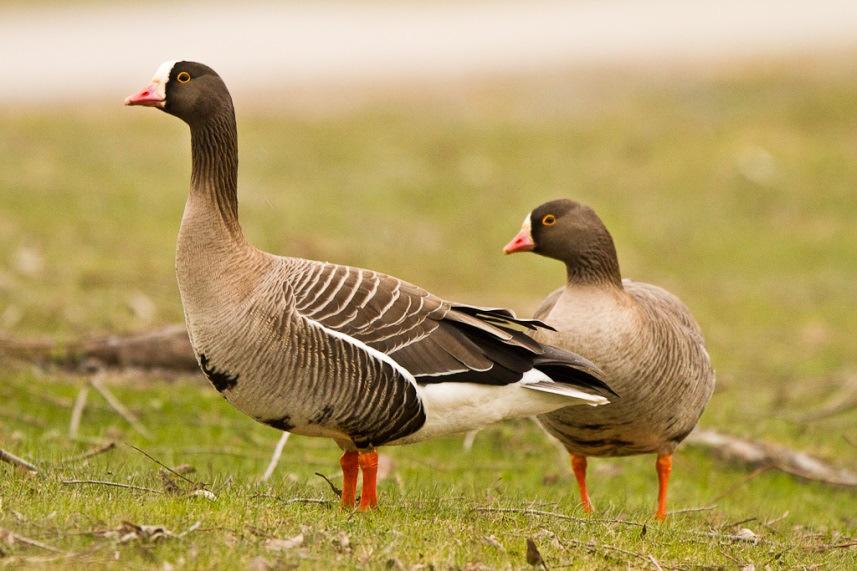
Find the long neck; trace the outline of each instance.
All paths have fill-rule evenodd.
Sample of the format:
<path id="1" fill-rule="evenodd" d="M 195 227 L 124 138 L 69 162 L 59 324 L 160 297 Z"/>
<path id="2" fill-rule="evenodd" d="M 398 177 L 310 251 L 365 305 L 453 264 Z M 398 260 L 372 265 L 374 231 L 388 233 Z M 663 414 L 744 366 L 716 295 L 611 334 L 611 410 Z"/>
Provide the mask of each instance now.
<path id="1" fill-rule="evenodd" d="M 238 166 L 237 139 L 237 131 L 233 107 L 228 105 L 202 123 L 191 126 L 192 159 L 191 197 L 196 200 L 201 199 L 224 224 L 229 233 L 235 238 L 240 238 L 241 232 L 238 217 L 237 182 Z"/>
<path id="2" fill-rule="evenodd" d="M 564 260 L 566 264 L 568 285 L 607 285 L 622 288 L 622 280 L 616 251 L 611 237 L 606 232 L 604 236 L 598 236 L 587 248 L 576 252 L 568 259 Z"/>

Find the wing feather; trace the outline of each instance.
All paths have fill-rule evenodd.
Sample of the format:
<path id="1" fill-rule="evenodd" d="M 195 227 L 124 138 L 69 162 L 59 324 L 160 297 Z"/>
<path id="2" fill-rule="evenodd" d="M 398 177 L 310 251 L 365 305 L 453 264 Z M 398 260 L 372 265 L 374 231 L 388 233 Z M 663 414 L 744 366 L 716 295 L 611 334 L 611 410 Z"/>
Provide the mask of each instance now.
<path id="1" fill-rule="evenodd" d="M 300 265 L 290 273 L 296 274 L 291 291 L 295 298 L 294 308 L 299 314 L 390 356 L 420 383 L 429 383 L 462 381 L 489 384 L 507 384 L 520 380 L 525 372 L 534 367 L 547 349 L 521 330 L 548 327 L 538 320 L 519 319 L 510 310 L 449 303 L 412 284 L 384 274 L 325 263 L 300 260 Z M 585 366 L 569 358 L 565 376 L 574 377 L 574 371 L 580 371 L 580 385 L 587 386 L 591 378 L 598 379 L 598 370 L 587 361 Z"/>

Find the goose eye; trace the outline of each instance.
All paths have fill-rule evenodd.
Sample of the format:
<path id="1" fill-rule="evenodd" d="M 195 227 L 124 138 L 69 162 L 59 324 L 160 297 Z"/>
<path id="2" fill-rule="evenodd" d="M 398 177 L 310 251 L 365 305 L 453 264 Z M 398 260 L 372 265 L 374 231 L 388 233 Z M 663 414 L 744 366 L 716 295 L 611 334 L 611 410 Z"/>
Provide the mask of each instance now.
<path id="1" fill-rule="evenodd" d="M 542 225 L 547 226 L 552 226 L 557 223 L 556 222 L 557 220 L 555 215 L 551 214 L 546 214 L 542 219 Z"/>
<path id="2" fill-rule="evenodd" d="M 190 81 L 191 77 L 189 73 L 184 71 L 182 71 L 177 75 L 177 79 L 179 83 L 186 83 Z"/>

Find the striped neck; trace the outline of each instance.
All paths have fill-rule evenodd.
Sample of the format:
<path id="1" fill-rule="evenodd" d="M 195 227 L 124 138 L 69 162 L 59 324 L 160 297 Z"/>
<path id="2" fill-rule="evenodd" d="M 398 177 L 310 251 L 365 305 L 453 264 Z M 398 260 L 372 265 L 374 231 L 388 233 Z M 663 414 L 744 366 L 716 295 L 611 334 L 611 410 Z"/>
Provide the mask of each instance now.
<path id="1" fill-rule="evenodd" d="M 238 219 L 237 180 L 238 169 L 237 130 L 234 112 L 231 103 L 218 113 L 211 116 L 201 124 L 191 125 L 192 159 L 191 194 L 205 198 L 224 223 L 231 235 L 237 238 L 241 236 L 241 230 Z"/>
<path id="2" fill-rule="evenodd" d="M 568 256 L 562 259 L 566 263 L 567 276 L 567 284 L 574 285 L 613 286 L 622 289 L 622 279 L 617 255 L 614 244 L 606 230 L 603 236 L 599 235 L 594 238 L 588 248 L 571 252 Z"/>

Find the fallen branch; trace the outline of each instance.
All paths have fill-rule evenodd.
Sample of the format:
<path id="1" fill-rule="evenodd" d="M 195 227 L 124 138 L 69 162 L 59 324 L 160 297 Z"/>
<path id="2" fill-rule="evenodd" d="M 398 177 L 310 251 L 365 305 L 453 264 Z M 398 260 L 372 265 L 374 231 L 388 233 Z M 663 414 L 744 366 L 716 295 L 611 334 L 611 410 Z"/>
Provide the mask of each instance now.
<path id="1" fill-rule="evenodd" d="M 284 431 L 279 440 L 276 446 L 268 466 L 265 471 L 262 477 L 262 481 L 268 481 L 272 475 L 278 464 L 285 445 L 289 438 L 290 432 Z"/>
<path id="2" fill-rule="evenodd" d="M 101 485 L 148 492 L 152 493 L 161 494 L 161 491 L 149 488 L 127 484 L 118 483 L 116 482 L 96 480 L 61 480 L 61 483 L 65 485 L 77 485 L 81 484 L 88 485 Z"/>
<path id="3" fill-rule="evenodd" d="M 50 363 L 78 370 L 94 363 L 109 367 L 155 369 L 159 368 L 186 371 L 196 371 L 198 367 L 184 325 L 175 324 L 154 331 L 124 336 L 116 335 L 85 340 L 64 344 L 46 340 L 42 341 L 20 341 L 0 337 L 0 354 L 25 361 Z"/>
<path id="4" fill-rule="evenodd" d="M 699 446 L 713 451 L 726 460 L 739 462 L 753 467 L 762 468 L 771 467 L 804 479 L 842 486 L 857 487 L 857 473 L 848 469 L 835 467 L 808 454 L 790 449 L 784 446 L 748 440 L 710 430 L 696 429 L 688 438 L 686 442 L 693 446 Z"/>
<path id="5" fill-rule="evenodd" d="M 103 385 L 99 374 L 90 379 L 90 383 L 105 399 L 116 412 L 121 416 L 139 433 L 147 439 L 151 439 L 151 434 L 133 413 L 129 410 Z"/>
<path id="6" fill-rule="evenodd" d="M 23 468 L 32 472 L 38 472 L 38 468 L 34 465 L 27 461 L 13 454 L 2 449 L 0 449 L 0 460 L 17 466 Z"/>
<path id="7" fill-rule="evenodd" d="M 39 541 L 18 534 L 0 527 L 0 538 L 10 544 L 17 542 L 22 543 L 55 553 L 65 553 L 65 551 Z"/>

